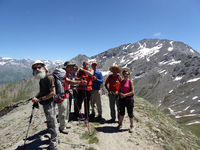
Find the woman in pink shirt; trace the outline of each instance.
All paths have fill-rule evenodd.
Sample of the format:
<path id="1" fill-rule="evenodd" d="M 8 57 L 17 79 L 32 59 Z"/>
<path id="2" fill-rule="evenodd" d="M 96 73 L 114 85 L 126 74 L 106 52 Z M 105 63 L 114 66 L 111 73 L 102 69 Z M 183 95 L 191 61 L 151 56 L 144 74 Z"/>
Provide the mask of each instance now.
<path id="1" fill-rule="evenodd" d="M 124 118 L 125 112 L 125 107 L 127 107 L 128 115 L 130 119 L 130 127 L 129 132 L 131 133 L 133 132 L 134 124 L 133 126 L 134 117 L 133 113 L 134 101 L 133 97 L 134 95 L 134 86 L 132 80 L 129 80 L 129 78 L 130 72 L 128 70 L 124 70 L 123 73 L 123 77 L 125 78 L 121 81 L 119 89 L 119 97 L 120 95 L 119 103 L 120 117 L 119 126 L 118 124 L 118 129 L 121 129 L 122 127 L 122 123 Z"/>

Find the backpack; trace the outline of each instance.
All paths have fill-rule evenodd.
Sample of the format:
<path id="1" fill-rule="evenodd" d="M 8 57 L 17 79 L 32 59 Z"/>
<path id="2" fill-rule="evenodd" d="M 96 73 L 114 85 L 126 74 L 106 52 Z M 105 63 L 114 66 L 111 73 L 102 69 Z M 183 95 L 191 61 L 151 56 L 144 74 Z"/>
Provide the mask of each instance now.
<path id="1" fill-rule="evenodd" d="M 64 92 L 65 94 L 64 87 L 64 83 L 63 79 L 65 78 L 66 71 L 64 69 L 60 68 L 56 68 L 53 72 L 52 75 L 54 76 L 55 80 L 55 82 L 56 94 L 54 98 L 56 103 L 61 103 L 64 99 Z"/>

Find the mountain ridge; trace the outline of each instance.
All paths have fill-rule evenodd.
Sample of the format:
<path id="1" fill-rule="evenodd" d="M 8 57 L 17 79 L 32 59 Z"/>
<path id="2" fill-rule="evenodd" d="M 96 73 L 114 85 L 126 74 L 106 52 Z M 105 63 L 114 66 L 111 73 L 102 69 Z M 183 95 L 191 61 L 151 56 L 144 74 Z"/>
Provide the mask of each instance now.
<path id="1" fill-rule="evenodd" d="M 177 121 L 182 124 L 187 124 L 191 126 L 194 124 L 196 125 L 200 124 L 200 101 L 199 92 L 200 88 L 198 87 L 200 79 L 200 54 L 189 46 L 181 42 L 171 40 L 149 39 L 144 39 L 135 43 L 124 44 L 118 47 L 113 48 L 91 57 L 84 55 L 79 55 L 70 60 L 75 63 L 80 67 L 82 67 L 82 62 L 87 59 L 90 63 L 95 60 L 98 64 L 98 68 L 103 72 L 109 73 L 108 71 L 110 66 L 117 64 L 121 68 L 127 68 L 131 71 L 130 79 L 132 79 L 134 83 L 135 89 L 135 94 L 147 100 Z M 6 94 L 6 91 L 13 91 L 8 87 L 7 89 L 5 84 L 3 89 L 0 85 L 0 87 Z M 31 78 L 30 78 L 31 84 L 36 82 Z M 23 94 L 31 96 L 30 91 L 28 95 L 28 91 Z M 33 89 L 37 89 L 35 84 Z M 4 98 L 0 97 L 0 100 Z M 27 86 L 29 84 L 24 84 Z M 10 94 L 11 96 L 14 94 Z"/>

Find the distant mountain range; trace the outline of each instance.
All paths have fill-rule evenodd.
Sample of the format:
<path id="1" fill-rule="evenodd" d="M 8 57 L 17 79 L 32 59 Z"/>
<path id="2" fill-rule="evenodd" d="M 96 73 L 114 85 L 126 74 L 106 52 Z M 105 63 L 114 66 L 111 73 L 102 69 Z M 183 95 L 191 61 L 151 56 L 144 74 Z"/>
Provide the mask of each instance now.
<path id="1" fill-rule="evenodd" d="M 5 57 L 0 57 L 0 84 L 12 83 L 19 80 L 33 76 L 32 75 L 32 71 L 31 67 L 34 61 L 32 61 L 28 59 L 19 60 Z M 47 66 L 48 68 L 52 68 L 63 64 L 63 62 L 59 60 L 54 62 L 52 62 L 48 60 L 43 60 L 43 61 Z"/>
<path id="2" fill-rule="evenodd" d="M 88 57 L 84 55 L 79 55 L 71 60 L 80 67 L 82 67 L 82 62 L 87 59 L 91 62 L 96 61 L 100 70 L 105 73 L 108 73 L 109 67 L 116 64 L 121 68 L 129 68 L 131 73 L 130 78 L 133 80 L 135 88 L 135 94 L 147 100 L 173 118 L 178 122 L 184 124 L 194 126 L 200 124 L 200 97 L 199 93 L 200 89 L 200 54 L 189 46 L 181 42 L 169 40 L 151 39 L 145 39 L 135 43 L 125 44 L 115 48 L 110 49 L 106 51 L 91 57 Z M 15 84 L 0 86 L 0 93 L 4 93 L 4 97 L 0 95 L 0 100 L 4 100 L 8 97 L 15 99 L 15 101 L 24 98 L 12 95 L 17 95 L 17 91 L 14 87 L 20 84 L 20 92 L 24 93 L 18 95 L 26 95 L 26 98 L 33 96 L 36 92 L 36 81 L 32 78 L 27 78 L 29 79 L 19 81 Z M 28 66 L 30 70 L 32 62 Z M 0 64 L 2 64 L 3 59 L 1 58 Z M 6 67 L 12 70 L 15 72 L 11 67 Z M 0 67 L 4 66 L 5 65 L 0 65 Z M 12 67 L 15 67 L 13 63 Z M 20 60 L 27 62 L 25 60 Z"/>

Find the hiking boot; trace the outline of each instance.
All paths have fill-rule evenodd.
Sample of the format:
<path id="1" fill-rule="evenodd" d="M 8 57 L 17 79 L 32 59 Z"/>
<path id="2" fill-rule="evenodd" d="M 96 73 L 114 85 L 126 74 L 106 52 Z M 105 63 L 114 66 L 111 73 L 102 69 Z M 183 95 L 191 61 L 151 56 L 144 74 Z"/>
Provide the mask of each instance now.
<path id="1" fill-rule="evenodd" d="M 73 120 L 74 121 L 78 121 L 78 118 L 77 117 L 73 117 L 72 121 Z"/>
<path id="2" fill-rule="evenodd" d="M 129 133 L 132 133 L 134 130 L 134 126 L 132 125 L 130 125 Z"/>
<path id="3" fill-rule="evenodd" d="M 67 125 L 67 126 L 64 128 L 69 129 L 72 127 Z"/>
<path id="4" fill-rule="evenodd" d="M 102 116 L 101 115 L 97 115 L 99 116 L 95 119 L 98 121 L 101 121 L 102 120 Z"/>
<path id="5" fill-rule="evenodd" d="M 108 123 L 114 123 L 115 121 L 115 119 L 112 119 L 108 120 Z"/>
<path id="6" fill-rule="evenodd" d="M 95 113 L 93 113 L 89 115 L 89 118 L 94 118 L 95 117 Z"/>
<path id="7" fill-rule="evenodd" d="M 67 134 L 68 134 L 67 128 L 66 127 L 62 130 L 59 128 L 60 133 Z"/>
<path id="8" fill-rule="evenodd" d="M 120 124 L 117 126 L 117 128 L 119 131 L 122 127 L 122 123 L 118 123 Z"/>
<path id="9" fill-rule="evenodd" d="M 58 150 L 58 145 L 56 148 L 48 147 L 47 146 L 47 150 Z"/>

